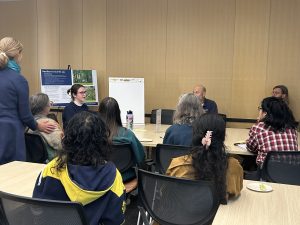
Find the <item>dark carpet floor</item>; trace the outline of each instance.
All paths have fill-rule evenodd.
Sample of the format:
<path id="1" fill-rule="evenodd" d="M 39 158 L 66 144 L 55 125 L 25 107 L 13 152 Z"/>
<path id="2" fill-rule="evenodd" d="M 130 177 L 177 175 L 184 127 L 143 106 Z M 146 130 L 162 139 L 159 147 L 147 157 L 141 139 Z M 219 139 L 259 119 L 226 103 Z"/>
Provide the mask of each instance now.
<path id="1" fill-rule="evenodd" d="M 129 205 L 127 205 L 125 215 L 125 221 L 124 225 L 136 225 L 137 223 L 138 215 L 137 200 L 138 202 L 137 196 L 131 196 L 130 199 L 131 200 Z"/>

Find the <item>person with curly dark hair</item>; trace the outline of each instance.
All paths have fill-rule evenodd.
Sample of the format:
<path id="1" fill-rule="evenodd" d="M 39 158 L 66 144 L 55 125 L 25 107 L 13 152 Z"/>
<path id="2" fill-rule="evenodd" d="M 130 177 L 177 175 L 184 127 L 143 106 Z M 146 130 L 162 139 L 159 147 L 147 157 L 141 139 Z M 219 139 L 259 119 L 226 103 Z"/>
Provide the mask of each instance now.
<path id="1" fill-rule="evenodd" d="M 172 159 L 171 163 L 166 173 L 167 175 L 185 178 L 208 180 L 214 181 L 218 194 L 220 203 L 225 204 L 227 203 L 227 198 L 231 196 L 238 196 L 240 193 L 243 186 L 243 169 L 237 160 L 232 157 L 228 157 L 224 144 L 226 127 L 225 129 L 225 120 L 219 114 L 204 114 L 193 122 L 193 127 L 192 150 L 190 154 Z"/>
<path id="2" fill-rule="evenodd" d="M 249 138 L 246 143 L 248 150 L 252 152 L 257 154 L 256 162 L 259 167 L 261 167 L 269 151 L 298 151 L 297 129 L 296 131 L 297 125 L 292 112 L 284 100 L 280 98 L 276 97 L 266 97 L 261 103 L 258 109 L 259 110 L 258 123 L 252 126 L 249 132 Z"/>
<path id="3" fill-rule="evenodd" d="M 144 161 L 145 157 L 144 149 L 142 145 L 135 135 L 131 130 L 126 128 L 122 126 L 121 113 L 118 102 L 114 98 L 110 97 L 105 97 L 101 102 L 99 106 L 99 113 L 102 119 L 105 121 L 111 132 L 109 139 L 115 144 L 120 144 L 129 143 L 133 152 L 134 157 L 136 165 L 142 165 Z M 123 181 L 124 182 L 130 181 L 136 177 L 136 174 L 134 168 L 130 168 L 122 173 Z"/>
<path id="4" fill-rule="evenodd" d="M 65 131 L 62 142 L 63 150 L 58 152 L 58 157 L 48 163 L 37 179 L 32 197 L 40 198 L 80 202 L 83 206 L 86 217 L 91 225 L 115 225 L 124 223 L 125 199 L 125 188 L 123 184 L 121 175 L 113 163 L 107 161 L 107 157 L 110 147 L 108 139 L 110 132 L 100 117 L 88 112 L 80 112 L 71 119 Z"/>

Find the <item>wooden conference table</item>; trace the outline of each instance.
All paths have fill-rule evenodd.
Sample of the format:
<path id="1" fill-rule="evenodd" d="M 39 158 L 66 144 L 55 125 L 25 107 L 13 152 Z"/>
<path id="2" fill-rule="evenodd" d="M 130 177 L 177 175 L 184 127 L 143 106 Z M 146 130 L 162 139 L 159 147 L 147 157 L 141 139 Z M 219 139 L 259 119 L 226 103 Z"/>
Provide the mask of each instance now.
<path id="1" fill-rule="evenodd" d="M 170 125 L 164 125 L 156 126 L 156 124 L 147 124 L 143 125 L 135 125 L 133 131 L 137 137 L 145 147 L 154 147 L 158 144 L 162 144 L 164 135 L 165 135 L 165 132 Z M 245 142 L 248 137 L 249 129 L 230 128 L 226 128 L 226 135 L 225 144 L 229 153 L 232 154 L 249 155 L 253 155 L 253 154 L 246 150 L 234 145 L 234 143 L 239 142 Z"/>
<path id="2" fill-rule="evenodd" d="M 238 198 L 229 201 L 227 205 L 220 205 L 214 220 L 213 225 L 262 225 L 268 224 L 277 225 L 290 225 L 299 224 L 300 218 L 299 210 L 300 206 L 300 201 L 298 197 L 300 194 L 300 186 L 292 185 L 287 185 L 271 183 L 266 183 L 273 188 L 273 191 L 268 193 L 262 193 L 251 191 L 246 188 L 246 184 L 253 181 L 244 180 L 244 187 L 241 194 Z M 0 190 L 14 194 L 31 197 L 35 182 L 38 175 L 45 165 L 25 162 L 14 161 L 0 166 Z"/>
<path id="3" fill-rule="evenodd" d="M 34 186 L 38 175 L 45 166 L 45 164 L 30 163 L 28 162 L 13 161 L 13 162 L 8 163 L 0 166 L 0 190 L 6 192 L 23 196 L 31 197 Z"/>
<path id="4" fill-rule="evenodd" d="M 255 181 L 244 180 L 244 186 L 240 196 L 233 200 L 229 200 L 228 205 L 220 205 L 215 217 L 212 225 L 265 225 L 269 224 L 276 225 L 293 225 L 300 224 L 300 216 L 299 212 L 300 206 L 300 202 L 299 198 L 300 192 L 300 186 L 271 183 L 264 182 L 272 187 L 273 191 L 266 193 L 253 191 L 246 188 L 246 184 Z"/>

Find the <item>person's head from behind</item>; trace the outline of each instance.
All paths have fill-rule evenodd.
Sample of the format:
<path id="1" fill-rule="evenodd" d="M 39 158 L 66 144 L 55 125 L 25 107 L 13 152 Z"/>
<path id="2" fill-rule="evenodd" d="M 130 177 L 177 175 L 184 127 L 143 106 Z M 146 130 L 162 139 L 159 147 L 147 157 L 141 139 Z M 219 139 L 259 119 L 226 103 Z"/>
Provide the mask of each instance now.
<path id="1" fill-rule="evenodd" d="M 221 116 L 217 114 L 211 114 L 207 113 L 209 114 L 204 114 L 198 118 L 193 122 L 193 146 L 202 146 L 202 138 L 204 138 L 207 132 L 208 131 L 212 131 L 212 136 L 213 138 L 210 147 L 219 147 L 215 150 L 222 150 L 221 148 L 225 146 L 223 145 L 225 138 L 226 124 L 222 116 Z"/>
<path id="2" fill-rule="evenodd" d="M 214 181 L 218 192 L 219 197 L 221 202 L 226 202 L 226 179 L 227 157 L 225 151 L 224 141 L 225 139 L 225 132 L 226 128 L 224 119 L 220 115 L 216 114 L 203 114 L 201 117 L 196 119 L 193 123 L 193 137 L 192 141 L 193 149 L 192 147 L 193 165 L 198 173 L 199 179 L 210 180 Z M 207 139 L 207 134 L 211 131 L 211 136 L 208 143 Z"/>
<path id="3" fill-rule="evenodd" d="M 109 135 L 109 131 L 106 125 L 99 116 L 85 111 L 75 114 L 69 122 L 64 132 L 64 136 L 62 142 L 63 150 L 58 151 L 58 164 L 57 168 L 60 169 L 64 167 L 68 162 L 75 165 L 94 166 L 103 165 L 107 159 L 108 152 L 110 148 L 108 139 Z"/>
<path id="4" fill-rule="evenodd" d="M 47 116 L 50 113 L 51 103 L 47 94 L 42 93 L 38 93 L 38 94 L 30 96 L 29 102 L 30 104 L 30 108 L 33 115 L 39 115 L 39 114 Z"/>
<path id="5" fill-rule="evenodd" d="M 9 60 L 14 60 L 19 65 L 22 58 L 23 44 L 22 46 L 21 42 L 11 37 L 6 37 L 0 40 L 0 69 L 1 69 L 5 68 Z"/>
<path id="6" fill-rule="evenodd" d="M 283 99 L 275 97 L 268 97 L 264 99 L 263 99 L 259 108 L 259 113 L 258 120 L 259 122 L 263 122 L 268 126 L 269 126 L 275 131 L 281 131 L 285 129 L 286 128 L 291 128 L 295 129 L 296 127 L 296 123 L 292 112 L 289 108 L 285 101 Z"/>
<path id="7" fill-rule="evenodd" d="M 71 97 L 73 101 L 78 102 L 76 103 L 83 104 L 85 102 L 86 96 L 86 89 L 83 85 L 79 84 L 74 84 L 67 92 Z"/>
<path id="8" fill-rule="evenodd" d="M 203 85 L 199 84 L 200 85 L 196 85 L 193 90 L 193 94 L 199 98 L 202 103 L 203 103 L 203 102 L 205 98 L 206 93 L 206 89 Z"/>
<path id="9" fill-rule="evenodd" d="M 122 127 L 121 114 L 120 116 L 121 113 L 118 102 L 113 98 L 111 97 L 105 97 L 100 103 L 98 111 L 101 117 L 106 123 L 109 128 L 110 128 L 111 132 L 111 138 L 117 134 L 119 126 L 120 127 Z"/>
<path id="10" fill-rule="evenodd" d="M 187 93 L 189 94 L 184 94 L 180 96 L 179 101 L 177 105 L 176 110 L 174 114 L 174 119 L 173 117 L 174 124 L 191 124 L 193 121 L 204 113 L 203 109 L 200 103 L 200 101 L 198 97 L 191 93 Z"/>
<path id="11" fill-rule="evenodd" d="M 288 88 L 286 86 L 282 85 L 278 85 L 274 87 L 273 88 L 272 95 L 273 97 L 282 98 L 284 100 L 288 103 L 289 102 L 288 97 Z"/>

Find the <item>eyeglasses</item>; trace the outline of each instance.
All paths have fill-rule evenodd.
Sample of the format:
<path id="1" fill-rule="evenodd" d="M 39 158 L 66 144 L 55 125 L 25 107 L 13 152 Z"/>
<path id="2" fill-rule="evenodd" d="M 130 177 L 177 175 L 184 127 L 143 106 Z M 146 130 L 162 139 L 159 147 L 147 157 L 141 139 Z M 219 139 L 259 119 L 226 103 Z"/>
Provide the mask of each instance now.
<path id="1" fill-rule="evenodd" d="M 88 93 L 85 91 L 80 91 L 82 92 L 77 92 L 82 95 Z"/>
<path id="2" fill-rule="evenodd" d="M 260 106 L 258 106 L 258 110 L 262 110 L 262 107 Z"/>
<path id="3" fill-rule="evenodd" d="M 54 103 L 53 101 L 49 101 L 48 105 L 46 106 L 51 107 L 52 107 Z"/>

